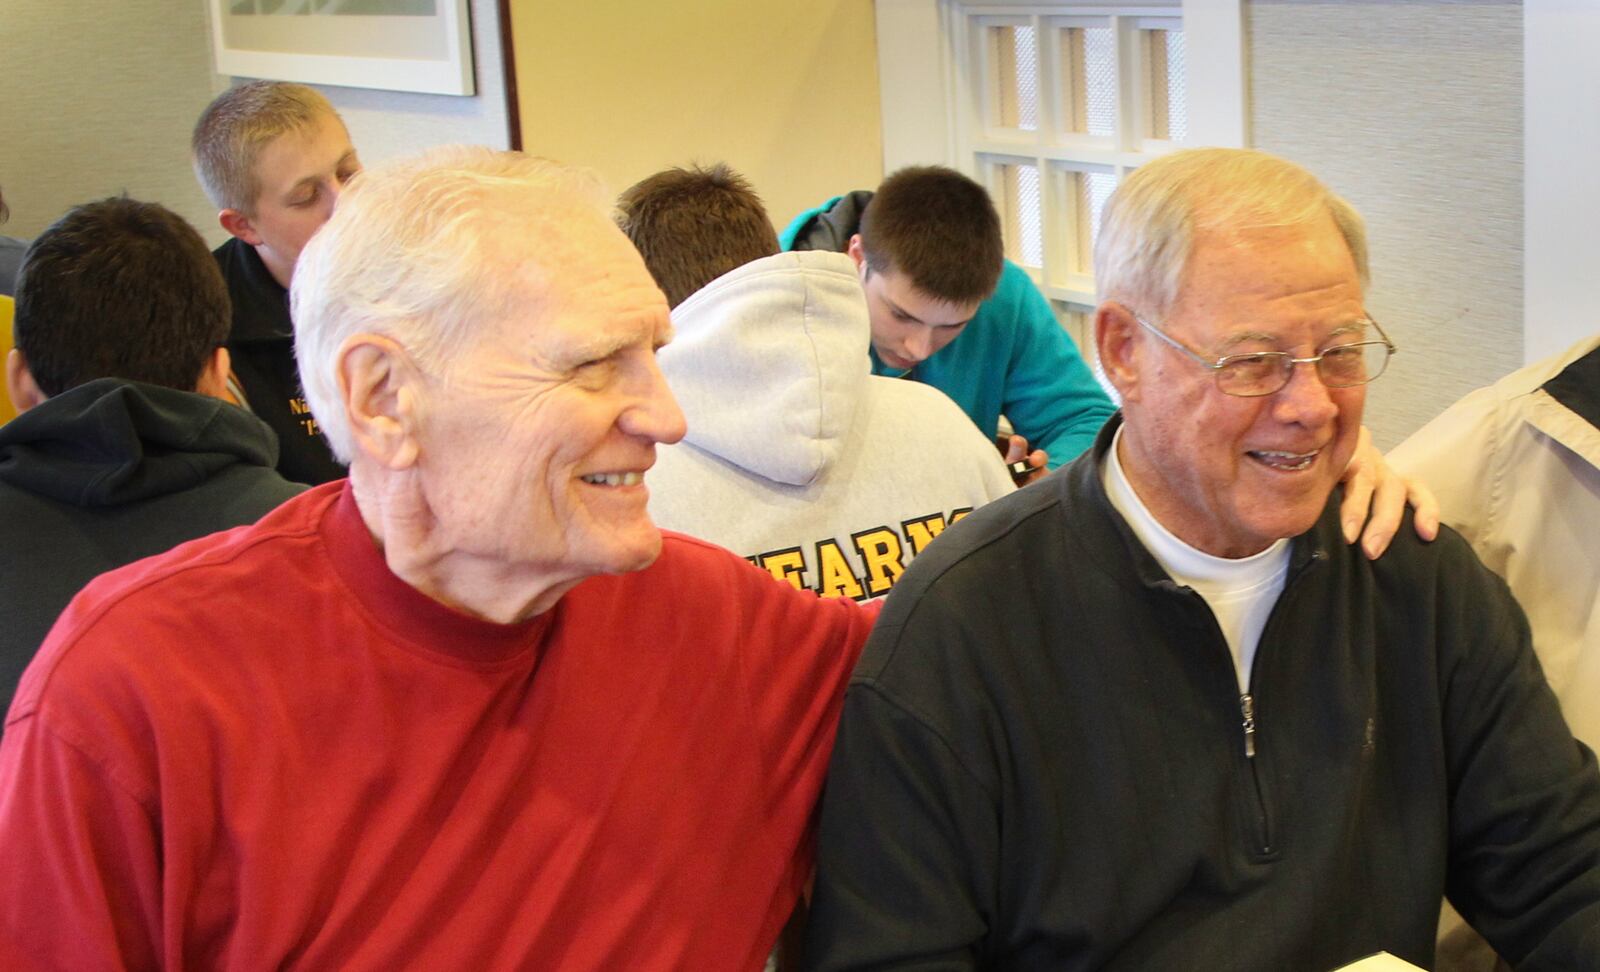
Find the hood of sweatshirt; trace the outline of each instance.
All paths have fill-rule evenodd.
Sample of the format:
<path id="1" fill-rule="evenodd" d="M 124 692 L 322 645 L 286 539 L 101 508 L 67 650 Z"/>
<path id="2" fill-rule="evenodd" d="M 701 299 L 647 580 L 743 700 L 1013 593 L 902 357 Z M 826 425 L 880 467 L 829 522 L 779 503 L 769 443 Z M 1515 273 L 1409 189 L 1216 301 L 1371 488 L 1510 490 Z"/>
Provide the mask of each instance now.
<path id="1" fill-rule="evenodd" d="M 234 405 L 195 393 L 107 377 L 89 382 L 52 397 L 0 427 L 0 481 L 26 491 L 80 507 L 112 507 L 192 488 L 226 467 L 242 462 L 271 468 L 277 460 L 277 438 L 261 420 Z"/>
<path id="2" fill-rule="evenodd" d="M 780 234 L 780 243 L 787 251 L 824 250 L 842 253 L 846 251 L 852 237 L 859 232 L 862 214 L 875 193 L 865 190 L 857 190 L 829 200 L 820 207 L 801 214 Z"/>
<path id="3" fill-rule="evenodd" d="M 659 354 L 660 366 L 685 415 L 689 429 L 684 442 L 765 478 L 798 487 L 809 484 L 837 458 L 868 384 L 870 328 L 864 294 L 853 261 L 844 254 L 819 251 L 781 254 L 749 263 L 711 282 L 677 307 L 672 314 L 676 336 Z"/>

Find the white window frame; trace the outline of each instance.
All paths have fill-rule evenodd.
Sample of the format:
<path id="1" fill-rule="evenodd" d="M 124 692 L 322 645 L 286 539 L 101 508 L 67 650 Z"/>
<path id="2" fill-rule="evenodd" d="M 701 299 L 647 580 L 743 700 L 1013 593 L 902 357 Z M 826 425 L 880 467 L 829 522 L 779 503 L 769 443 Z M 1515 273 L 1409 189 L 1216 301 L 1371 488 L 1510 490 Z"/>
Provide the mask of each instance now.
<path id="1" fill-rule="evenodd" d="M 941 164 L 961 167 L 957 130 L 957 71 L 963 60 L 958 54 L 960 39 L 952 28 L 963 12 L 980 10 L 998 16 L 1048 5 L 1055 17 L 1104 11 L 1112 4 L 1064 0 L 1023 5 L 992 0 L 875 0 L 877 40 L 886 173 L 911 164 Z M 1187 46 L 1188 145 L 1243 147 L 1247 144 L 1245 70 L 1241 0 L 1122 0 L 1115 8 L 1146 7 L 1180 9 Z"/>
<path id="2" fill-rule="evenodd" d="M 1076 200 L 1061 191 L 1061 170 L 1086 169 L 1123 173 L 1176 145 L 1139 136 L 1147 128 L 1143 77 L 1133 70 L 1133 51 L 1119 48 L 1119 66 L 1125 73 L 1119 94 L 1118 130 L 1110 145 L 1095 143 L 1044 145 L 1041 134 L 1018 130 L 996 131 L 985 126 L 984 89 L 971 72 L 983 70 L 985 47 L 968 27 L 973 17 L 983 24 L 1044 26 L 1082 17 L 1131 17 L 1137 27 L 1168 26 L 1179 17 L 1184 32 L 1188 134 L 1184 145 L 1242 147 L 1247 143 L 1245 71 L 1241 0 L 1043 0 L 1030 3 L 998 0 L 875 0 L 885 173 L 913 164 L 943 164 L 967 173 L 995 190 L 999 163 L 1019 161 L 1037 164 L 1049 214 L 1044 224 L 1045 267 L 1057 266 Z M 1035 274 L 1035 282 L 1060 310 L 1091 307 L 1096 303 L 1089 275 L 1078 269 Z M 1040 117 L 1058 117 L 1057 94 L 1040 88 Z M 1046 59 L 1056 57 L 1046 44 L 1040 59 L 1041 72 L 1048 74 Z M 1118 31 L 1125 47 L 1133 33 Z M 1075 332 L 1081 347 L 1086 336 Z"/>

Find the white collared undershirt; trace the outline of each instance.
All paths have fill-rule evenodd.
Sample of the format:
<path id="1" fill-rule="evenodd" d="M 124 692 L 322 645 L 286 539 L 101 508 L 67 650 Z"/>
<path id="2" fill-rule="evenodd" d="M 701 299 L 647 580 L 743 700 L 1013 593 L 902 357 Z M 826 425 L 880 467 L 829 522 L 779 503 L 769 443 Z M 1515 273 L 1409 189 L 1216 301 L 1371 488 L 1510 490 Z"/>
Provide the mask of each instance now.
<path id="1" fill-rule="evenodd" d="M 1138 539 L 1173 580 L 1196 591 L 1211 608 L 1231 652 L 1241 693 L 1249 692 L 1250 676 L 1261 633 L 1286 581 L 1291 541 L 1282 538 L 1255 555 L 1239 559 L 1220 558 L 1206 553 L 1180 540 L 1152 515 L 1126 478 L 1117 453 L 1123 429 L 1117 429 L 1102 470 L 1103 485 L 1114 508 L 1123 516 Z"/>

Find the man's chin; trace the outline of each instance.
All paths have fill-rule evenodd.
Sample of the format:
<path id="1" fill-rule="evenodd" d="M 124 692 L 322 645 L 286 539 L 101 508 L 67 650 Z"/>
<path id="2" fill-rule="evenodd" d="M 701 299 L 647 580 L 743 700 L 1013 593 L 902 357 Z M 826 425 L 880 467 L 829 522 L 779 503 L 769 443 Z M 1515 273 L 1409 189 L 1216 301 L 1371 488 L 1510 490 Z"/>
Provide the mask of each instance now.
<path id="1" fill-rule="evenodd" d="M 1257 523 L 1257 534 L 1262 540 L 1261 549 L 1281 539 L 1290 539 L 1301 535 L 1311 530 L 1320 519 L 1325 503 L 1316 505 L 1314 510 L 1309 502 L 1303 505 L 1296 504 L 1280 509 L 1273 515 Z"/>
<path id="2" fill-rule="evenodd" d="M 643 570 L 651 566 L 660 556 L 663 546 L 662 533 L 651 524 L 648 528 L 641 528 L 637 537 L 617 538 L 615 546 L 600 572 L 611 574 L 619 574 Z"/>

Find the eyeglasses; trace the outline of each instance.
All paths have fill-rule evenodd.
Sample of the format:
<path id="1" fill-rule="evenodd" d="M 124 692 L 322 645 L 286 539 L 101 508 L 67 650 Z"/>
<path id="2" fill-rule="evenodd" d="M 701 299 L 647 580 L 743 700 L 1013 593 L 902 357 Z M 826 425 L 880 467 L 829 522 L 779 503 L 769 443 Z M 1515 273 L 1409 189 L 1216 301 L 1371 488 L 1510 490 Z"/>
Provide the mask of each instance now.
<path id="1" fill-rule="evenodd" d="M 1240 397 L 1259 397 L 1274 394 L 1289 384 L 1295 365 L 1303 363 L 1314 365 L 1318 376 L 1325 386 L 1333 388 L 1355 387 L 1372 381 L 1383 373 L 1391 355 L 1398 351 L 1377 322 L 1369 318 L 1354 322 L 1359 325 L 1372 325 L 1382 340 L 1350 343 L 1331 347 L 1312 357 L 1298 358 L 1286 352 L 1270 351 L 1226 355 L 1212 362 L 1135 314 L 1136 322 L 1164 342 L 1213 372 L 1218 389 L 1227 394 Z"/>

